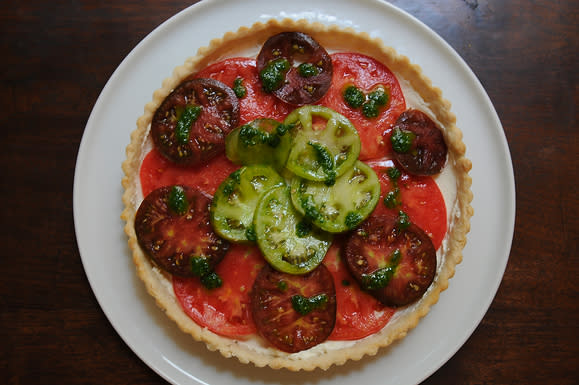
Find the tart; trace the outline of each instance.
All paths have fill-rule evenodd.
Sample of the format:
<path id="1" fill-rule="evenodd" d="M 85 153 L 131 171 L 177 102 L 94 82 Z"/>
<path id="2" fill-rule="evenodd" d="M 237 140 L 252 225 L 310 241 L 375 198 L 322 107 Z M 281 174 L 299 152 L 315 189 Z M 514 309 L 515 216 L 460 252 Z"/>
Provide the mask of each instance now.
<path id="1" fill-rule="evenodd" d="M 133 131 L 123 167 L 124 209 L 122 217 L 137 273 L 160 308 L 186 333 L 207 345 L 208 349 L 259 367 L 285 368 L 291 371 L 325 369 L 374 354 L 404 336 L 426 315 L 447 285 L 461 259 L 472 214 L 469 170 L 471 165 L 450 105 L 418 67 L 377 39 L 351 29 L 300 20 L 283 19 L 253 24 L 215 39 L 176 69 L 154 93 Z M 241 187 L 243 183 L 260 186 L 251 195 Z"/>

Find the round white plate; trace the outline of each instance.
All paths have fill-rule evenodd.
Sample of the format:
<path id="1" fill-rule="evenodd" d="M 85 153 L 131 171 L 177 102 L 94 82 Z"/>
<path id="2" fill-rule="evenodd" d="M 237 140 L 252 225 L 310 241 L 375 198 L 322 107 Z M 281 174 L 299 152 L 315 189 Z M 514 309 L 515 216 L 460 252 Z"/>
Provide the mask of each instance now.
<path id="1" fill-rule="evenodd" d="M 374 0 L 351 1 L 343 0 L 296 0 L 280 2 L 267 0 L 239 1 L 206 0 L 182 11 L 160 26 L 135 47 L 112 75 L 95 105 L 87 124 L 78 153 L 74 184 L 74 216 L 78 245 L 88 280 L 104 312 L 120 336 L 141 359 L 164 378 L 174 384 L 314 384 L 356 384 L 360 383 L 413 384 L 422 381 L 446 362 L 467 340 L 486 312 L 499 286 L 509 255 L 514 225 L 515 207 L 514 177 L 507 143 L 498 117 L 486 93 L 475 76 L 455 51 L 431 30 L 413 17 L 388 4 Z M 125 149 L 145 104 L 151 100 L 153 91 L 160 88 L 162 80 L 171 75 L 173 69 L 211 40 L 239 27 L 272 18 L 300 18 L 354 28 L 378 37 L 419 65 L 451 102 L 467 146 L 467 157 L 473 161 L 472 173 L 475 211 L 463 261 L 459 266 L 448 290 L 442 293 L 439 302 L 409 335 L 400 342 L 372 357 L 323 371 L 292 373 L 240 364 L 236 359 L 226 359 L 181 332 L 156 306 L 135 273 L 120 217 L 122 209 L 121 164 L 125 158 Z"/>

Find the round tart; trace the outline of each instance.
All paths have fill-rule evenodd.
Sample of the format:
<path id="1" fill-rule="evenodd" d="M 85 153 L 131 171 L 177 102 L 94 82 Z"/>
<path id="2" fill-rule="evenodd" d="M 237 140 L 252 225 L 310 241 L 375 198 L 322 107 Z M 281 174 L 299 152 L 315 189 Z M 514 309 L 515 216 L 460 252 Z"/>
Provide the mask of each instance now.
<path id="1" fill-rule="evenodd" d="M 435 304 L 461 260 L 472 213 L 469 171 L 471 167 L 450 104 L 416 64 L 368 34 L 334 26 L 287 19 L 253 24 L 213 40 L 175 70 L 154 93 L 131 136 L 123 171 L 125 229 L 137 273 L 161 309 L 186 333 L 226 357 L 236 357 L 240 362 L 293 370 L 325 369 L 377 353 L 383 348 L 404 337 Z M 231 303 L 225 316 L 218 311 L 221 302 Z M 364 298 L 364 312 L 357 308 L 356 299 Z"/>

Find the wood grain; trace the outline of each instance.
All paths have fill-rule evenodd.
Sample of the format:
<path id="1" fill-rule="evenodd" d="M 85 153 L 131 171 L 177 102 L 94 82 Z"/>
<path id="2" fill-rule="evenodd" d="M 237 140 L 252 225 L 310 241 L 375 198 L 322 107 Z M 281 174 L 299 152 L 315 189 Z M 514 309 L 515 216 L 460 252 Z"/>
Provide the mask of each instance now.
<path id="1" fill-rule="evenodd" d="M 0 100 L 1 109 L 0 164 L 1 191 L 0 243 L 3 247 L 0 262 L 0 384 L 161 384 L 165 381 L 143 363 L 118 336 L 97 304 L 84 272 L 75 239 L 72 206 L 72 188 L 76 156 L 85 124 L 97 97 L 116 67 L 137 43 L 163 21 L 192 3 L 183 1 L 127 1 L 109 4 L 97 1 L 4 1 L 0 3 L 0 34 L 2 45 Z M 486 316 L 465 345 L 423 384 L 577 384 L 579 380 L 579 270 L 578 249 L 579 229 L 577 108 L 579 100 L 578 74 L 579 8 L 577 1 L 520 0 L 399 0 L 390 2 L 412 14 L 442 36 L 469 64 L 487 91 L 501 119 L 511 151 L 516 181 L 517 202 L 516 225 L 511 254 L 502 284 Z"/>

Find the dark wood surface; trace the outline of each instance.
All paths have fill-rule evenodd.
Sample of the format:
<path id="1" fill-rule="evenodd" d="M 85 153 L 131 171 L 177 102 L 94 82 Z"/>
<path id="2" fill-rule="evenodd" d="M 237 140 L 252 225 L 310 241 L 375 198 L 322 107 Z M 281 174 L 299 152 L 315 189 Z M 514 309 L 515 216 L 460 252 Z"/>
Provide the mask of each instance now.
<path id="1" fill-rule="evenodd" d="M 103 86 L 124 57 L 143 38 L 162 22 L 191 3 L 184 1 L 70 1 L 0 1 L 1 74 L 0 199 L 2 203 L 0 218 L 0 384 L 160 384 L 165 382 L 125 345 L 100 309 L 84 273 L 75 238 L 73 221 L 72 190 L 76 155 L 87 119 Z M 515 172 L 517 199 L 516 227 L 509 261 L 501 286 L 486 316 L 467 342 L 446 364 L 423 383 L 435 384 L 579 384 L 579 274 L 577 250 L 579 228 L 577 107 L 579 99 L 578 78 L 579 3 L 571 0 L 400 0 L 391 2 L 422 20 L 451 44 L 476 73 L 497 109 L 510 147 Z"/>

